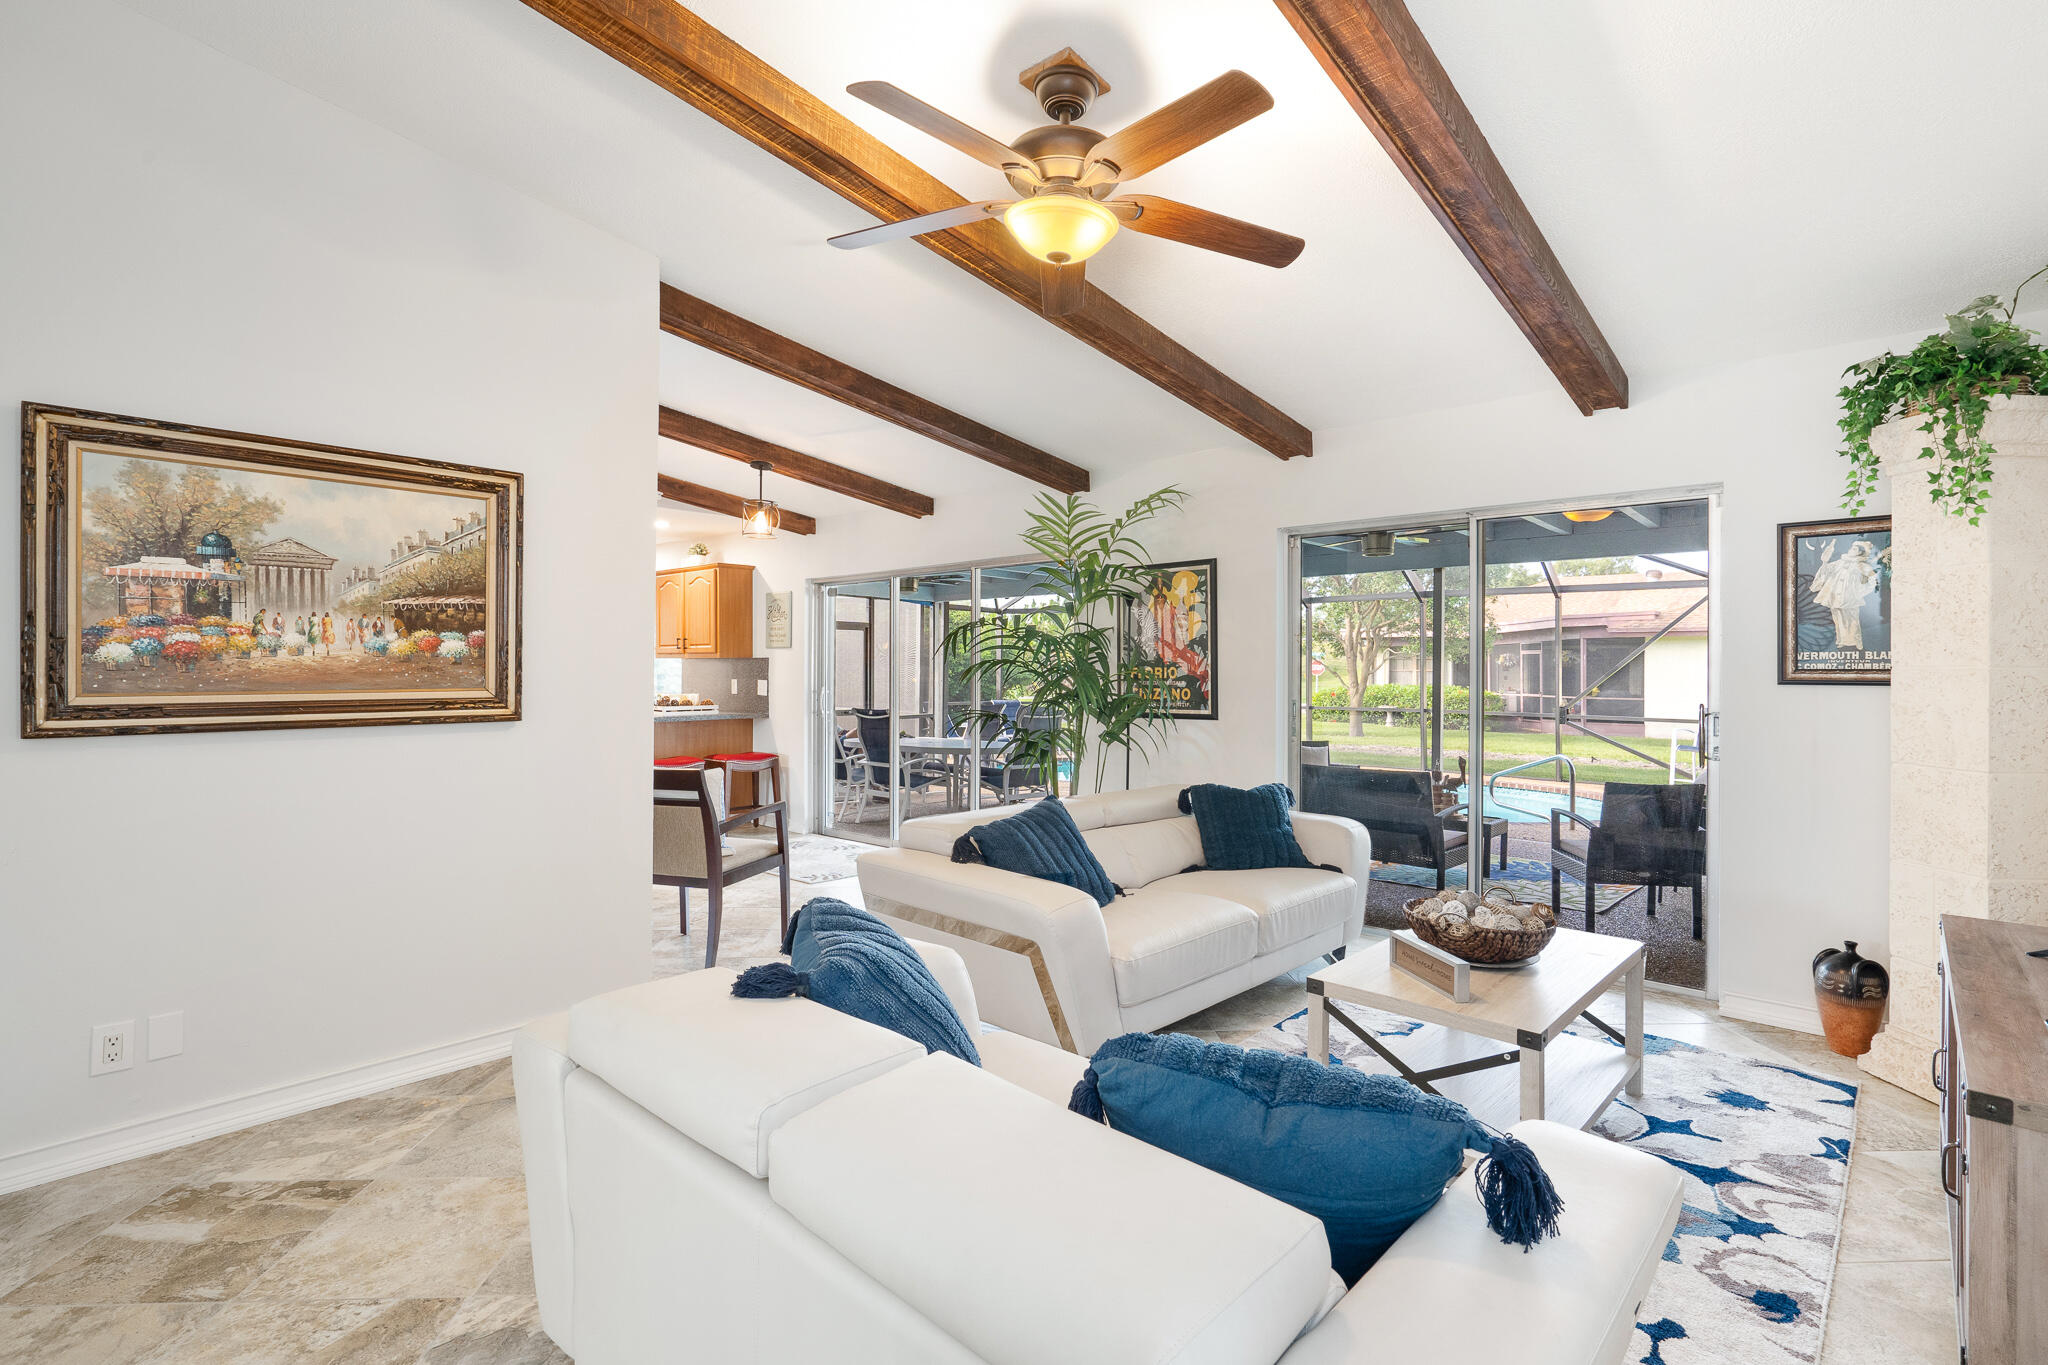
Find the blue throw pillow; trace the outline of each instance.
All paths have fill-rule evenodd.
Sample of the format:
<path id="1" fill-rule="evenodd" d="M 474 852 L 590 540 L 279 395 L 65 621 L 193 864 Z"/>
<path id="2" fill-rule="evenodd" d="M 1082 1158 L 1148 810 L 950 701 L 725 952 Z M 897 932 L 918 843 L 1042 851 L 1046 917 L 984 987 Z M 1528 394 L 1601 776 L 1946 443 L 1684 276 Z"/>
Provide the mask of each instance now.
<path id="1" fill-rule="evenodd" d="M 979 862 L 1005 870 L 1074 887 L 1091 895 L 1099 906 L 1107 906 L 1117 893 L 1102 865 L 1083 839 L 1070 814 L 1056 797 L 1048 796 L 1016 815 L 976 826 L 956 840 L 952 852 L 953 862 Z"/>
<path id="2" fill-rule="evenodd" d="M 1192 786 L 1181 791 L 1179 803 L 1181 811 L 1194 813 L 1208 870 L 1318 867 L 1307 859 L 1294 835 L 1289 812 L 1294 800 L 1287 784 L 1275 782 L 1245 790 L 1211 783 Z"/>
<path id="3" fill-rule="evenodd" d="M 805 904 L 793 919 L 788 946 L 793 961 L 753 967 L 741 972 L 731 991 L 736 998 L 770 999 L 799 995 L 911 1038 L 933 1052 L 944 1051 L 974 1065 L 982 1065 L 977 1047 L 950 1001 L 918 953 L 894 929 L 870 913 L 839 900 L 820 897 Z"/>
<path id="4" fill-rule="evenodd" d="M 1319 1218 L 1325 1225 L 1335 1270 L 1352 1285 L 1406 1228 L 1435 1204 L 1470 1148 L 1485 1154 L 1478 1174 L 1489 1226 L 1503 1241 L 1527 1248 L 1556 1231 L 1561 1202 L 1530 1148 L 1515 1138 L 1491 1132 L 1457 1102 L 1425 1093 L 1402 1079 L 1321 1064 L 1302 1056 L 1202 1042 L 1188 1036 L 1133 1033 L 1111 1039 L 1098 1049 L 1070 1101 L 1072 1110 L 1261 1191 Z"/>

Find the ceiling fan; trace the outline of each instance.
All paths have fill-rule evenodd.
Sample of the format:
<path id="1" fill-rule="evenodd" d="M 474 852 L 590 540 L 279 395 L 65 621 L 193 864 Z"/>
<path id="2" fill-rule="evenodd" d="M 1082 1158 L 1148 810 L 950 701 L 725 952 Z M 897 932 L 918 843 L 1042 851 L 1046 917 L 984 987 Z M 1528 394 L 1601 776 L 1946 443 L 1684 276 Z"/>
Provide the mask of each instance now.
<path id="1" fill-rule="evenodd" d="M 832 237 L 830 244 L 848 250 L 999 217 L 1023 249 L 1050 267 L 1042 272 L 1042 306 L 1048 317 L 1073 312 L 1083 300 L 1084 263 L 1123 227 L 1277 268 L 1291 264 L 1305 244 L 1298 238 L 1161 197 L 1116 193 L 1121 186 L 1273 107 L 1272 96 L 1244 72 L 1232 70 L 1108 137 L 1076 122 L 1110 85 L 1069 47 L 1020 73 L 1020 80 L 1054 123 L 1029 130 L 1007 146 L 884 81 L 849 85 L 848 92 L 1002 172 L 1021 198 L 976 202 Z"/>

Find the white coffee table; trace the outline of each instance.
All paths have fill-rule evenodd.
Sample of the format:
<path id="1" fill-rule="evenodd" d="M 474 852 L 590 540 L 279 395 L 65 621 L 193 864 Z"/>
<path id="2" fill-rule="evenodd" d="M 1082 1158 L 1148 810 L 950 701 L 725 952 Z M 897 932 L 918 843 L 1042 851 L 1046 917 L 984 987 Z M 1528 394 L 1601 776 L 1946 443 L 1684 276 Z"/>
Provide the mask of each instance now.
<path id="1" fill-rule="evenodd" d="M 1347 959 L 1309 976 L 1308 1055 L 1327 1063 L 1331 1019 L 1350 1031 L 1404 1077 L 1426 1090 L 1457 1100 L 1483 1120 L 1502 1129 L 1522 1119 L 1544 1118 L 1585 1129 L 1625 1087 L 1631 1097 L 1642 1094 L 1644 944 L 1561 927 L 1535 963 L 1515 970 L 1471 969 L 1471 1002 L 1461 1004 L 1391 964 L 1389 940 L 1354 949 Z M 1340 1011 L 1346 1002 L 1445 1027 L 1415 1040 L 1377 1037 Z M 1625 1026 L 1621 1032 L 1589 1012 L 1591 1006 L 1619 981 L 1625 988 Z M 1563 1033 L 1582 1015 L 1621 1046 Z"/>

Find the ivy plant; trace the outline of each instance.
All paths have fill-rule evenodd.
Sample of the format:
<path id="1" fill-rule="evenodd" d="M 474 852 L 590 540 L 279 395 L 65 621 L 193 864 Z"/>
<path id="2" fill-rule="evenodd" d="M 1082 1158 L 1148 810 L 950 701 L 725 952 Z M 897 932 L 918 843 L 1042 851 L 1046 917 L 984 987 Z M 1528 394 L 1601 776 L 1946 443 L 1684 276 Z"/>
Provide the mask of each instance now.
<path id="1" fill-rule="evenodd" d="M 1926 338 L 1904 356 L 1889 352 L 1848 368 L 1848 384 L 1839 391 L 1845 444 L 1841 453 L 1850 461 L 1844 505 L 1851 512 L 1861 512 L 1882 474 L 1869 437 L 1877 426 L 1904 415 L 1925 414 L 1920 430 L 1931 438 L 1920 452 L 1933 503 L 1976 526 L 1990 494 L 1992 448 L 1981 437 L 1990 395 L 2048 391 L 2048 350 L 2038 344 L 2038 334 L 2014 322 L 2021 290 L 2048 271 L 2046 266 L 2019 285 L 2005 304 L 1996 296 L 1982 296 L 1947 317 L 1948 330 Z"/>

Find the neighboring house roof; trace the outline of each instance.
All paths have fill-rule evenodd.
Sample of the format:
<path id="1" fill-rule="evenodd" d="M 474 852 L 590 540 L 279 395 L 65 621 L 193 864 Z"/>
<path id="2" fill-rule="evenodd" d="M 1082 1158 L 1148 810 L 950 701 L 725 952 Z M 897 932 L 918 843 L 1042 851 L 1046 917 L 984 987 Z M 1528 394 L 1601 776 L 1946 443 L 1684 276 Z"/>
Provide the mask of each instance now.
<path id="1" fill-rule="evenodd" d="M 1566 629 L 1580 635 L 1591 633 L 1633 637 L 1651 636 L 1681 616 L 1672 635 L 1706 635 L 1708 628 L 1708 612 L 1704 607 L 1685 614 L 1706 592 L 1706 582 L 1681 575 L 1658 577 L 1641 573 L 1627 574 L 1560 578 L 1560 585 L 1575 588 L 1606 584 L 1669 582 L 1671 587 L 1607 591 L 1572 591 L 1562 594 L 1562 622 Z M 1488 603 L 1489 622 L 1497 635 L 1515 635 L 1550 631 L 1554 625 L 1554 598 L 1548 591 L 1490 596 Z"/>

